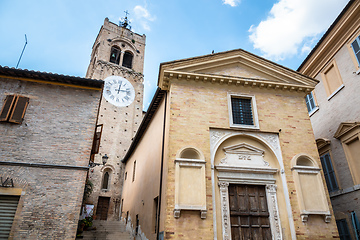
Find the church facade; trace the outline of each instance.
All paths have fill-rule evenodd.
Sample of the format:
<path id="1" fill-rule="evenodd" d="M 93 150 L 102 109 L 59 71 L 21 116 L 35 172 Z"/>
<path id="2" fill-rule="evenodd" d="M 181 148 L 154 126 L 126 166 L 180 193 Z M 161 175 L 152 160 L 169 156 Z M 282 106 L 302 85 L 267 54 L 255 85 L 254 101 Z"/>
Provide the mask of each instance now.
<path id="1" fill-rule="evenodd" d="M 94 213 L 97 219 L 104 220 L 118 220 L 120 216 L 122 183 L 123 175 L 123 166 L 121 162 L 143 117 L 143 71 L 145 44 L 146 36 L 137 34 L 131 31 L 129 28 L 127 17 L 121 25 L 114 24 L 106 18 L 103 25 L 100 30 L 93 46 L 90 63 L 85 77 L 93 79 L 100 79 L 105 81 L 102 98 L 100 105 L 97 126 L 91 159 L 94 167 L 89 172 L 89 180 L 93 185 L 93 192 L 85 203 L 94 205 Z"/>
<path id="2" fill-rule="evenodd" d="M 160 67 L 157 92 L 124 159 L 125 167 L 122 201 L 122 217 L 128 228 L 140 239 L 302 239 L 337 238 L 338 234 L 331 206 L 309 117 L 304 100 L 305 96 L 313 90 L 318 81 L 240 49 L 164 63 Z"/>

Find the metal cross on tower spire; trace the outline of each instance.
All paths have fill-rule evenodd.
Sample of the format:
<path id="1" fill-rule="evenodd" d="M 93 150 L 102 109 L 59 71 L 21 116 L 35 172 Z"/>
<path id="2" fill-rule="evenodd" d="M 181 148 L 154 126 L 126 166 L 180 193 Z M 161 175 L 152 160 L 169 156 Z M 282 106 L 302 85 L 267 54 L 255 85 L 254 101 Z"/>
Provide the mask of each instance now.
<path id="1" fill-rule="evenodd" d="M 122 18 L 120 22 L 119 21 L 119 26 L 130 29 L 131 30 L 130 22 L 127 17 L 127 16 L 129 13 L 127 10 L 123 12 L 125 12 L 125 18 Z"/>

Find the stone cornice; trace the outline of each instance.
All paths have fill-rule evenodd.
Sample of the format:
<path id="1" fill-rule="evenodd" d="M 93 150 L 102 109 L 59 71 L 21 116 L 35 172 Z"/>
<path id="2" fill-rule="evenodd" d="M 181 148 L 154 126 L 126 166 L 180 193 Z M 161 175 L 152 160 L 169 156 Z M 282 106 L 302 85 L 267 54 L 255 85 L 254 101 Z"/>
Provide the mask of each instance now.
<path id="1" fill-rule="evenodd" d="M 133 70 L 116 64 L 108 62 L 101 60 L 97 60 L 96 64 L 100 65 L 102 68 L 105 67 L 112 68 L 112 69 L 120 71 L 124 76 L 127 74 L 131 76 L 135 79 L 141 81 L 142 83 L 144 79 L 144 75 L 141 73 L 136 72 Z"/>
<path id="2" fill-rule="evenodd" d="M 298 84 L 285 83 L 277 82 L 271 80 L 267 80 L 252 78 L 238 77 L 217 75 L 182 72 L 168 70 L 164 70 L 161 83 L 159 81 L 159 87 L 164 90 L 168 90 L 169 88 L 171 79 L 175 79 L 185 81 L 191 81 L 198 82 L 200 81 L 205 83 L 220 84 L 232 85 L 239 86 L 245 86 L 270 89 L 281 90 L 295 91 L 300 92 L 309 93 L 315 88 L 312 86 L 306 86 Z"/>

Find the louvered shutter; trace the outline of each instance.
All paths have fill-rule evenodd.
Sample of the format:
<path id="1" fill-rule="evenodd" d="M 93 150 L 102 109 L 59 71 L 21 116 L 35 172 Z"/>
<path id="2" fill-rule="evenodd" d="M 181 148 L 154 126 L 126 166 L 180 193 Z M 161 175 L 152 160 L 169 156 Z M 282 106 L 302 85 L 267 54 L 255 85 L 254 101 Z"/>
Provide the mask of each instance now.
<path id="1" fill-rule="evenodd" d="M 92 149 L 91 153 L 93 154 L 97 154 L 99 151 L 100 143 L 102 132 L 103 125 L 97 125 L 96 130 L 94 137 Z"/>
<path id="2" fill-rule="evenodd" d="M 21 96 L 17 96 L 17 97 L 14 108 L 11 115 L 9 119 L 9 123 L 10 122 L 21 124 L 22 121 L 28 104 L 29 102 L 29 98 Z"/>
<path id="3" fill-rule="evenodd" d="M 329 192 L 339 189 L 335 174 L 334 168 L 333 168 L 331 160 L 330 155 L 328 152 L 320 157 L 322 165 L 325 178 Z"/>
<path id="4" fill-rule="evenodd" d="M 13 221 L 18 204 L 19 198 L 19 196 L 12 196 L 0 195 L 0 239 L 8 239 Z"/>
<path id="5" fill-rule="evenodd" d="M 15 99 L 15 95 L 7 95 L 4 101 L 4 102 L 0 115 L 0 121 L 7 121 L 8 118 L 10 114 L 12 106 L 13 106 Z"/>

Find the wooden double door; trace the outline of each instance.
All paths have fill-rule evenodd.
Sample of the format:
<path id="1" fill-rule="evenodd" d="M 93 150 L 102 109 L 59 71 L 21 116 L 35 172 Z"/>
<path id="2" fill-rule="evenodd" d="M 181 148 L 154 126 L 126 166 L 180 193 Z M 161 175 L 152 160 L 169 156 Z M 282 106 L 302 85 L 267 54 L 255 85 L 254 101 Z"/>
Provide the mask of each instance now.
<path id="1" fill-rule="evenodd" d="M 108 213 L 110 200 L 110 197 L 99 197 L 97 206 L 96 215 L 97 219 L 102 220 L 107 220 Z"/>
<path id="2" fill-rule="evenodd" d="M 272 239 L 270 224 L 269 214 L 266 197 L 265 186 L 257 185 L 235 185 L 229 184 L 229 196 L 230 214 L 231 230 L 232 240 L 243 240 L 248 239 L 255 240 L 260 239 L 258 240 Z"/>

